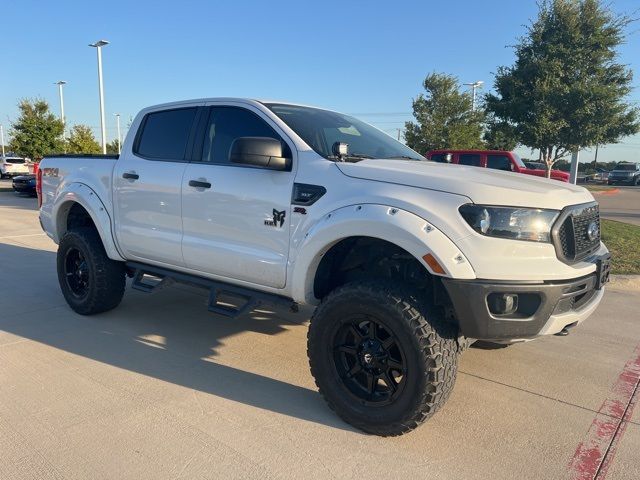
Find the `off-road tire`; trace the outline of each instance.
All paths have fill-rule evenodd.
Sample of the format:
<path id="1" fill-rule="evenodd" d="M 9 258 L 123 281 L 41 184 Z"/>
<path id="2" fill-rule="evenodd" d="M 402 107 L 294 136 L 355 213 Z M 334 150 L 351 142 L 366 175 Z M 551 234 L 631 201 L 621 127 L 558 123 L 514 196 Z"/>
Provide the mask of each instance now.
<path id="1" fill-rule="evenodd" d="M 398 436 L 413 430 L 437 412 L 444 404 L 452 391 L 456 378 L 458 357 L 457 328 L 446 322 L 428 302 L 418 300 L 408 291 L 388 283 L 366 281 L 350 283 L 340 287 L 327 295 L 313 314 L 308 333 L 308 353 L 311 370 L 319 390 L 332 410 L 348 423 L 365 432 L 382 436 Z M 407 367 L 404 387 L 399 396 L 392 403 L 382 406 L 367 405 L 352 396 L 339 375 L 334 358 L 333 332 L 352 315 L 371 316 L 382 322 L 384 329 L 389 328 L 402 346 L 405 353 Z"/>
<path id="2" fill-rule="evenodd" d="M 93 228 L 83 227 L 68 231 L 63 237 L 59 245 L 57 255 L 57 268 L 59 283 L 65 300 L 74 311 L 82 315 L 90 315 L 105 312 L 118 306 L 124 294 L 126 280 L 124 263 L 111 260 L 107 255 L 97 231 Z M 75 294 L 67 282 L 65 268 L 65 260 L 68 253 L 73 250 L 81 252 L 86 263 L 87 275 L 87 286 L 85 295 L 79 296 Z"/>

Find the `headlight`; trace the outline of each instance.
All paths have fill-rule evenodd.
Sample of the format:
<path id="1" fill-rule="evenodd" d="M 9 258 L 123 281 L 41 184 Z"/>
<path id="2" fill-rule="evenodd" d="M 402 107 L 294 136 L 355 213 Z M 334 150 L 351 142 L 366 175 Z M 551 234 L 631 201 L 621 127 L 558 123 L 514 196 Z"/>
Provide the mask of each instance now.
<path id="1" fill-rule="evenodd" d="M 510 207 L 500 207 L 466 204 L 459 208 L 460 213 L 469 225 L 477 232 L 488 236 L 520 240 L 543 242 L 550 242 L 550 230 L 560 211 L 551 210 Z"/>

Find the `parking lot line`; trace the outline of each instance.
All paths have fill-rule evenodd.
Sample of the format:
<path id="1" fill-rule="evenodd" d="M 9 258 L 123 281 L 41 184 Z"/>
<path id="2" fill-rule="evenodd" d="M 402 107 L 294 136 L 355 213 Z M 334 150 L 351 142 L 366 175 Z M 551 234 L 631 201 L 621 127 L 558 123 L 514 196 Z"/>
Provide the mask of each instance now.
<path id="1" fill-rule="evenodd" d="M 604 401 L 592 423 L 585 440 L 579 444 L 569 465 L 573 480 L 604 480 L 615 455 L 617 447 L 630 421 L 638 399 L 640 382 L 640 344 L 638 344 L 632 356 L 627 362 L 612 389 L 609 397 Z"/>

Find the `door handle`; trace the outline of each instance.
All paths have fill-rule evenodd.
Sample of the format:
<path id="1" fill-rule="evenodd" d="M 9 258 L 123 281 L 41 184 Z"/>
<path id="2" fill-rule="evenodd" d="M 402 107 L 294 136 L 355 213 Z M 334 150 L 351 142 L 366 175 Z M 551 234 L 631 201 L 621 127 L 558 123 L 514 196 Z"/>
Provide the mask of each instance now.
<path id="1" fill-rule="evenodd" d="M 122 178 L 126 179 L 135 180 L 139 179 L 139 175 L 135 173 L 131 172 L 126 172 L 122 174 Z"/>
<path id="2" fill-rule="evenodd" d="M 208 189 L 211 188 L 211 183 L 202 181 L 194 180 L 190 180 L 188 184 L 188 185 L 192 187 Z"/>

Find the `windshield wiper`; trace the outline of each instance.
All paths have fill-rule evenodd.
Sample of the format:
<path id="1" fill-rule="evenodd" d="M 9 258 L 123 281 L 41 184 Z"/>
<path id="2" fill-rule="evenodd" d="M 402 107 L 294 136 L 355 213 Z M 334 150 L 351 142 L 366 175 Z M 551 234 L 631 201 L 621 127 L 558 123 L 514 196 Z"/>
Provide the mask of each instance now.
<path id="1" fill-rule="evenodd" d="M 414 157 L 406 155 L 396 155 L 398 156 L 384 157 L 384 159 L 407 159 L 421 161 L 421 159 Z"/>
<path id="2" fill-rule="evenodd" d="M 343 157 L 339 157 L 334 155 L 330 155 L 325 158 L 338 162 L 342 161 L 353 163 L 366 159 L 370 159 L 377 158 L 369 155 L 356 153 L 352 154 L 351 153 Z"/>
<path id="3" fill-rule="evenodd" d="M 360 161 L 364 159 L 372 159 L 376 157 L 374 157 L 369 155 L 357 153 L 349 153 L 349 154 L 344 157 L 343 157 L 345 162 L 356 162 Z"/>

